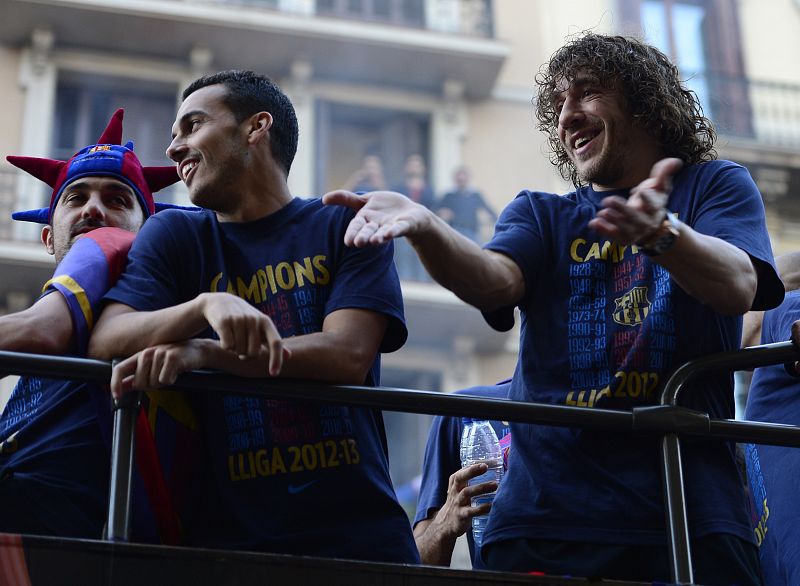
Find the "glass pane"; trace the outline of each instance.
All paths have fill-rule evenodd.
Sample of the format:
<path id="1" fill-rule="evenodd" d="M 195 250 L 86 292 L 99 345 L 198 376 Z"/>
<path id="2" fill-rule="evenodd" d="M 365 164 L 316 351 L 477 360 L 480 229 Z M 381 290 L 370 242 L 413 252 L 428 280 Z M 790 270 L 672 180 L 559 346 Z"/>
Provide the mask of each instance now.
<path id="1" fill-rule="evenodd" d="M 373 0 L 373 13 L 375 17 L 382 19 L 386 19 L 390 18 L 391 14 L 391 4 L 390 0 Z"/>
<path id="2" fill-rule="evenodd" d="M 711 107 L 707 75 L 708 71 L 703 33 L 703 26 L 707 11 L 702 6 L 691 4 L 676 4 L 673 8 L 673 21 L 676 50 L 675 60 L 684 78 L 688 87 L 696 92 L 707 116 L 711 116 Z"/>
<path id="3" fill-rule="evenodd" d="M 113 112 L 118 108 L 124 108 L 123 141 L 133 140 L 135 152 L 143 165 L 171 165 L 165 153 L 170 139 L 170 129 L 175 117 L 177 88 L 169 87 L 163 84 L 149 84 L 140 80 L 99 76 L 68 75 L 58 83 L 56 95 L 55 116 L 52 156 L 62 159 L 68 159 L 79 149 L 96 141 L 104 130 Z M 159 200 L 168 202 L 178 188 L 170 187 L 159 194 Z"/>
<path id="4" fill-rule="evenodd" d="M 424 24 L 424 4 L 423 0 L 404 0 L 403 5 L 403 23 L 409 25 L 420 25 Z"/>
<path id="5" fill-rule="evenodd" d="M 668 23 L 665 8 L 662 1 L 654 0 L 645 0 L 641 6 L 641 14 L 642 28 L 647 42 L 655 46 L 668 55 L 672 52 L 669 44 Z"/>

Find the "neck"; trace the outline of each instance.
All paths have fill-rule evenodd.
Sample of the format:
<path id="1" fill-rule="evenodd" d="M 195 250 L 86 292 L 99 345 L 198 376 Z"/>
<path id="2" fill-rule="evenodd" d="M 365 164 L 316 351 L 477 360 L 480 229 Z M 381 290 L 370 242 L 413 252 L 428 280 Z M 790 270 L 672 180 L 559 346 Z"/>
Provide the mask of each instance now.
<path id="1" fill-rule="evenodd" d="M 285 175 L 281 172 L 274 174 L 263 174 L 259 177 L 254 177 L 243 186 L 239 191 L 238 201 L 233 209 L 215 212 L 220 222 L 249 222 L 265 217 L 278 211 L 290 203 L 293 198 L 288 186 Z"/>

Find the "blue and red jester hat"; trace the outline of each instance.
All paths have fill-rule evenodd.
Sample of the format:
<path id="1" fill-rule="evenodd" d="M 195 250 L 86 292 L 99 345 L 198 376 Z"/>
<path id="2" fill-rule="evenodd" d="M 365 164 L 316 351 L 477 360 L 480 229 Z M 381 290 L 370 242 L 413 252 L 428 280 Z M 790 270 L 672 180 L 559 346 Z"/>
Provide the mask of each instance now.
<path id="1" fill-rule="evenodd" d="M 122 122 L 125 110 L 119 108 L 112 116 L 106 128 L 96 144 L 87 146 L 76 153 L 67 161 L 21 156 L 6 156 L 7 161 L 46 183 L 53 188 L 49 207 L 40 209 L 16 212 L 12 214 L 12 219 L 43 224 L 50 224 L 51 215 L 65 187 L 77 179 L 88 176 L 104 176 L 116 178 L 132 188 L 147 218 L 160 209 L 174 206 L 154 202 L 153 193 L 177 182 L 179 178 L 175 166 L 151 167 L 143 167 L 133 150 L 134 146 L 132 140 L 122 145 Z"/>

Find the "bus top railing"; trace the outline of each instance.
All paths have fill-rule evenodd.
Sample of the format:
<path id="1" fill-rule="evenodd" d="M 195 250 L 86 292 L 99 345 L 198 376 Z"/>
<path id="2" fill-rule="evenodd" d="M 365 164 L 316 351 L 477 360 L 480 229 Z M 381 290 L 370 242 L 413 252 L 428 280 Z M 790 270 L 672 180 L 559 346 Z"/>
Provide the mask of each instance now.
<path id="1" fill-rule="evenodd" d="M 662 474 L 669 539 L 672 579 L 676 584 L 693 584 L 679 437 L 684 435 L 762 444 L 800 447 L 800 427 L 787 425 L 711 418 L 707 414 L 677 405 L 678 398 L 686 383 L 697 375 L 715 371 L 734 371 L 781 363 L 800 359 L 800 352 L 790 341 L 719 353 L 691 361 L 675 370 L 664 386 L 659 405 L 638 407 L 628 411 L 521 402 L 396 388 L 325 384 L 312 381 L 243 378 L 216 372 L 195 371 L 179 376 L 173 388 L 189 391 L 225 391 L 235 387 L 237 394 L 255 393 L 275 399 L 309 400 L 366 406 L 394 411 L 455 416 L 480 416 L 486 418 L 526 423 L 662 435 Z M 112 451 L 110 504 L 106 538 L 113 541 L 127 541 L 129 533 L 130 489 L 134 439 L 134 420 L 138 404 L 137 395 L 133 392 L 116 405 Z M 109 384 L 112 368 L 111 363 L 95 360 L 6 352 L 0 352 L 0 373 L 86 381 L 97 384 Z"/>

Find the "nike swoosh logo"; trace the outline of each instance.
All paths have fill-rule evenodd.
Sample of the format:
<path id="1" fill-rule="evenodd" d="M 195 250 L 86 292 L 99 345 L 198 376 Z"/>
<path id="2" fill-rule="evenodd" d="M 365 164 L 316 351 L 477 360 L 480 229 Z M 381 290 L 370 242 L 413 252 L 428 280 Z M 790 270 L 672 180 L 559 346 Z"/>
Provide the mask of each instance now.
<path id="1" fill-rule="evenodd" d="M 291 484 L 288 486 L 288 490 L 289 494 L 297 494 L 305 490 L 317 482 L 317 480 L 313 480 L 296 486 Z"/>

